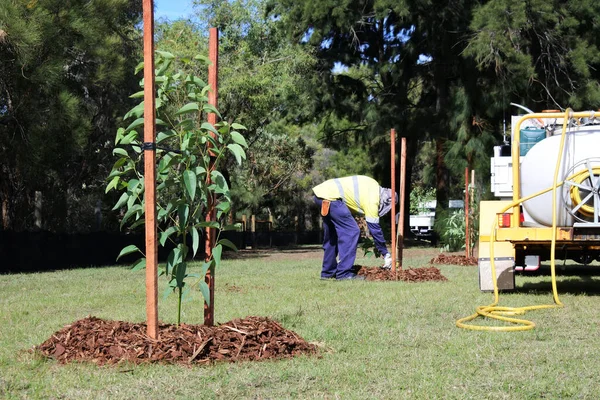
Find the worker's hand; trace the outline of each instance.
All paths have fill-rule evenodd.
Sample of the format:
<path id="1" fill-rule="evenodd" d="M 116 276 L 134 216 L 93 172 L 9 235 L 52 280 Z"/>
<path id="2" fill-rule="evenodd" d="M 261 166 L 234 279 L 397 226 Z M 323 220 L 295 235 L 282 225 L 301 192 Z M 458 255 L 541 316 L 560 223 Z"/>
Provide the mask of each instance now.
<path id="1" fill-rule="evenodd" d="M 392 258 L 391 253 L 387 253 L 384 258 L 384 264 L 382 267 L 382 268 L 387 270 L 391 269 L 392 265 Z"/>

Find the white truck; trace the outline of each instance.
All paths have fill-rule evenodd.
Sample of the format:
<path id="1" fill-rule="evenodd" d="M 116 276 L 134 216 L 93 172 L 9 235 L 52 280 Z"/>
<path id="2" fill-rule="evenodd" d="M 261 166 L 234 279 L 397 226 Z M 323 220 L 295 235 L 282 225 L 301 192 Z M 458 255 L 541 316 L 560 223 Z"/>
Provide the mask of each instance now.
<path id="1" fill-rule="evenodd" d="M 435 217 L 436 200 L 432 200 L 419 205 L 420 212 L 418 214 L 409 216 L 409 223 L 411 232 L 419 239 L 433 240 L 435 237 L 435 233 L 433 229 Z"/>
<path id="2" fill-rule="evenodd" d="M 434 230 L 435 212 L 437 203 L 436 199 L 419 204 L 419 208 L 420 212 L 417 214 L 409 216 L 409 223 L 411 232 L 419 239 L 431 240 L 434 244 L 437 242 L 437 236 Z M 457 209 L 464 208 L 464 200 L 449 200 L 449 209 Z"/>

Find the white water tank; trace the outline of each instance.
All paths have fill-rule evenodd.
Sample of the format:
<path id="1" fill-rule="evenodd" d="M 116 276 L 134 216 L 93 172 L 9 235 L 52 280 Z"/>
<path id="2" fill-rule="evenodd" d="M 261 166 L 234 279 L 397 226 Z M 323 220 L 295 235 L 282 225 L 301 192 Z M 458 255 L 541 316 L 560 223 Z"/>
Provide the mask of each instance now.
<path id="1" fill-rule="evenodd" d="M 558 156 L 561 138 L 560 133 L 542 140 L 533 146 L 522 159 L 520 173 L 520 193 L 522 198 L 552 187 Z M 600 166 L 600 126 L 585 126 L 570 129 L 566 136 L 558 178 L 558 183 L 576 172 Z M 523 202 L 525 220 L 524 226 L 552 226 L 552 191 Z M 578 204 L 573 204 L 569 194 L 570 185 L 564 185 L 556 190 L 556 204 L 557 226 L 570 227 L 579 220 L 573 217 L 570 212 Z M 593 199 L 585 204 L 592 204 Z"/>

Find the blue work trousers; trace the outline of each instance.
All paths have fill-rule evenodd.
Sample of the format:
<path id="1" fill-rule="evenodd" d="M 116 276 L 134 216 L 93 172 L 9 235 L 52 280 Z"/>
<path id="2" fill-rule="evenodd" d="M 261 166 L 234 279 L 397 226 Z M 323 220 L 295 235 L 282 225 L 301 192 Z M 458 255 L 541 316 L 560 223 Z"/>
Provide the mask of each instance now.
<path id="1" fill-rule="evenodd" d="M 341 279 L 351 277 L 355 275 L 353 269 L 356 256 L 356 251 L 360 234 L 360 230 L 353 216 L 343 200 L 338 199 L 330 202 L 329 213 L 323 219 L 324 238 L 323 243 L 324 254 L 321 278 L 332 278 Z M 321 208 L 323 200 L 315 196 L 313 201 Z"/>

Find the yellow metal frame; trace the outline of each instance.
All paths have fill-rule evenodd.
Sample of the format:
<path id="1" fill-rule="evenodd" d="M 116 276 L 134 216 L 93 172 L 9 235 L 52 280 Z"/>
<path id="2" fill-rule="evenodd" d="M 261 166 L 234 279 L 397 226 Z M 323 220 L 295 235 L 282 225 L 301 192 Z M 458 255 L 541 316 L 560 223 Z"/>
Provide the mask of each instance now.
<path id="1" fill-rule="evenodd" d="M 570 119 L 575 118 L 580 118 L 593 117 L 595 113 L 591 111 L 581 112 L 571 112 L 565 113 L 566 112 L 545 113 L 538 113 L 528 114 L 519 119 L 514 130 L 512 137 L 512 163 L 513 167 L 512 171 L 513 175 L 513 202 L 517 202 L 521 198 L 520 187 L 520 127 L 523 122 L 529 119 L 555 119 L 566 118 Z M 511 226 L 518 227 L 520 223 L 520 209 L 518 204 L 513 207 L 512 213 Z"/>
<path id="2" fill-rule="evenodd" d="M 498 228 L 496 231 L 496 240 L 501 241 L 521 242 L 524 241 L 540 241 L 547 242 L 552 240 L 553 230 L 551 227 L 542 228 L 526 227 L 513 227 L 509 228 Z M 556 232 L 556 241 L 573 241 L 573 228 L 567 228 L 557 227 Z"/>

